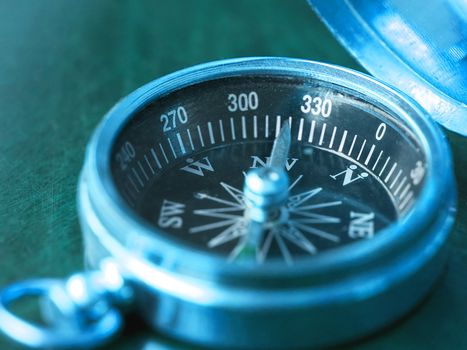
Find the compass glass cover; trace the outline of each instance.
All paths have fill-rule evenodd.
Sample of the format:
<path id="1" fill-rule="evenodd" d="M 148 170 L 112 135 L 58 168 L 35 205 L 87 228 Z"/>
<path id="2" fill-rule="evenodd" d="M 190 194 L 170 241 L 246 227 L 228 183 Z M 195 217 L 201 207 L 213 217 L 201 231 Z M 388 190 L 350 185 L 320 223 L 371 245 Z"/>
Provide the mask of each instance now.
<path id="1" fill-rule="evenodd" d="M 423 187 L 426 164 L 424 149 L 410 128 L 392 111 L 381 103 L 346 87 L 316 79 L 275 75 L 251 75 L 247 76 L 218 78 L 185 87 L 162 96 L 147 104 L 134 114 L 119 133 L 112 150 L 111 171 L 115 185 L 124 202 L 145 221 L 154 227 L 155 234 L 176 237 L 192 248 L 232 257 L 236 247 L 248 232 L 247 205 L 243 190 L 245 176 L 250 169 L 266 166 L 270 160 L 271 148 L 284 122 L 290 124 L 291 145 L 285 167 L 289 180 L 288 198 L 277 216 L 267 223 L 259 248 L 265 261 L 278 258 L 290 261 L 297 257 L 312 255 L 360 240 L 372 239 L 385 227 L 405 215 L 413 206 Z"/>

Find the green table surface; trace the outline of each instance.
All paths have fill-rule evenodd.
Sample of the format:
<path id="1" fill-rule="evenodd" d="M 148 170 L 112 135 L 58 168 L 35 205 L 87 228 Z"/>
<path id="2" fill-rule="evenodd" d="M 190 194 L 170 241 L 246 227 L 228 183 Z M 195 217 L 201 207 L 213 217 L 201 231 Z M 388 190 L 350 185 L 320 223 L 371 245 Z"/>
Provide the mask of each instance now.
<path id="1" fill-rule="evenodd" d="M 107 110 L 119 99 L 146 82 L 179 69 L 199 63 L 223 58 L 264 55 L 297 57 L 333 63 L 363 70 L 337 42 L 302 0 L 208 1 L 110 1 L 104 0 L 58 1 L 3 1 L 0 6 L 0 286 L 25 278 L 50 276 L 63 277 L 83 267 L 82 243 L 76 212 L 76 186 L 87 142 L 94 128 Z M 398 323 L 379 333 L 344 347 L 351 349 L 467 349 L 467 139 L 445 130 L 453 151 L 459 196 L 457 221 L 453 234 L 451 258 L 443 276 L 428 298 L 414 311 Z M 142 322 L 131 317 L 122 336 L 107 348 L 116 350 L 131 349 L 188 349 L 192 347 L 167 340 L 147 330 Z M 18 348 L 1 338 L 0 349 L 14 349 Z"/>

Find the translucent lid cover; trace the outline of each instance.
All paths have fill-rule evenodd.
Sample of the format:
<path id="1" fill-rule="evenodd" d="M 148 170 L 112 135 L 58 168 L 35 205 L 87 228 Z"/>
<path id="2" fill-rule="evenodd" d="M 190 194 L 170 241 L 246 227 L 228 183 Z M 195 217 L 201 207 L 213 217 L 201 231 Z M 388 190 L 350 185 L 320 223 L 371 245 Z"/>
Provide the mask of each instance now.
<path id="1" fill-rule="evenodd" d="M 467 0 L 385 0 L 379 1 L 357 0 L 309 0 L 310 4 L 333 33 L 367 70 L 376 77 L 401 90 L 413 98 L 429 112 L 433 118 L 447 128 L 467 136 Z"/>

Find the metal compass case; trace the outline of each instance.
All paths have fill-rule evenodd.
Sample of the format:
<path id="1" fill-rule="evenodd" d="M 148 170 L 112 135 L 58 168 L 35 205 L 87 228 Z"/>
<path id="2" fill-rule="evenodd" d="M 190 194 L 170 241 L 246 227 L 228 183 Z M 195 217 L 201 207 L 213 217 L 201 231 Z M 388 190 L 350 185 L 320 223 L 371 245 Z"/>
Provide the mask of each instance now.
<path id="1" fill-rule="evenodd" d="M 258 57 L 217 61 L 182 70 L 149 83 L 124 98 L 105 116 L 89 143 L 78 189 L 79 212 L 89 272 L 79 273 L 63 282 L 52 280 L 27 281 L 5 288 L 0 296 L 0 320 L 2 331 L 24 344 L 37 347 L 87 347 L 108 341 L 122 326 L 121 309 L 133 307 L 158 332 L 186 342 L 214 348 L 265 349 L 311 348 L 340 344 L 374 332 L 402 317 L 426 295 L 442 270 L 447 257 L 447 241 L 453 222 L 456 194 L 449 148 L 442 134 L 429 115 L 442 120 L 435 108 L 465 113 L 464 90 L 448 96 L 426 83 L 422 102 L 386 84 L 387 75 L 378 75 L 382 81 L 342 67 L 299 59 Z M 8 304 L 28 294 L 45 294 L 44 316 L 56 324 L 49 329 L 30 324 L 9 312 Z M 342 13 L 330 16 L 336 1 L 311 1 L 339 37 L 341 29 L 330 18 L 339 19 Z M 385 12 L 376 5 L 370 9 L 358 2 L 343 2 L 342 9 Z M 460 116 L 445 125 L 465 134 L 465 124 L 455 125 Z M 425 98 L 438 96 L 434 108 Z M 426 82 L 417 75 L 416 83 Z M 465 66 L 455 66 L 465 73 Z M 340 38 L 347 43 L 345 33 Z"/>

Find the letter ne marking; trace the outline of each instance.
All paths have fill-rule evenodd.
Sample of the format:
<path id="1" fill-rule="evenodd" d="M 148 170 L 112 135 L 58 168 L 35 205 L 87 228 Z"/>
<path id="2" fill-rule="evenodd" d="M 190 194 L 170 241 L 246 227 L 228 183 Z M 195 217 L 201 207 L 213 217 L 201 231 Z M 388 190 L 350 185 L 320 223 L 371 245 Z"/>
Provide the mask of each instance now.
<path id="1" fill-rule="evenodd" d="M 361 213 L 350 211 L 350 221 L 348 231 L 349 237 L 356 239 L 359 238 L 372 238 L 374 234 L 374 212 L 366 213 Z"/>

